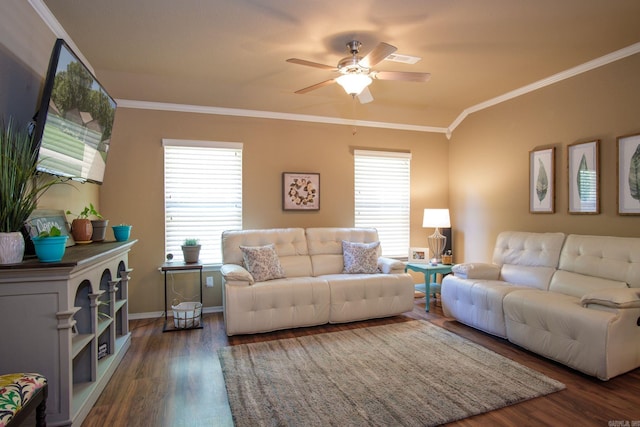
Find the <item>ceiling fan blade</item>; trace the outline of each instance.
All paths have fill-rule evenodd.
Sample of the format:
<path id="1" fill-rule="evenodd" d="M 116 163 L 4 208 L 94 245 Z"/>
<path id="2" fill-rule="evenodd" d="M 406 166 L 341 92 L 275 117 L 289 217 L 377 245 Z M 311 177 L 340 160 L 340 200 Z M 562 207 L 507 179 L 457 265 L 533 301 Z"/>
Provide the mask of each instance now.
<path id="1" fill-rule="evenodd" d="M 292 58 L 285 60 L 288 62 L 301 65 L 309 66 L 322 69 L 332 70 L 336 71 L 337 69 L 336 67 L 318 63 L 305 60 L 296 58 Z"/>
<path id="2" fill-rule="evenodd" d="M 361 104 L 365 104 L 373 101 L 373 97 L 368 87 L 365 87 L 361 93 L 357 96 L 358 99 Z"/>
<path id="3" fill-rule="evenodd" d="M 425 82 L 429 80 L 432 74 L 428 73 L 405 72 L 391 71 L 380 71 L 368 74 L 375 79 L 382 80 L 408 81 L 415 82 Z"/>
<path id="4" fill-rule="evenodd" d="M 328 85 L 333 83 L 336 79 L 330 79 L 305 88 L 299 90 L 294 93 L 299 94 L 304 94 L 314 90 Z"/>
<path id="5" fill-rule="evenodd" d="M 365 68 L 370 68 L 374 66 L 392 53 L 398 49 L 396 47 L 386 43 L 381 42 L 357 64 Z"/>

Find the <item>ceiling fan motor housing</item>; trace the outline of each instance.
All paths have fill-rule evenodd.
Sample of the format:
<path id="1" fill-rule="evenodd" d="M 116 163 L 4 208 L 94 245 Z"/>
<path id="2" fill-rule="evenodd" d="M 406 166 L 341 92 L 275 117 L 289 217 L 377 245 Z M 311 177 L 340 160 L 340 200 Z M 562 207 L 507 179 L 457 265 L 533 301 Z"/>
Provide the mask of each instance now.
<path id="1" fill-rule="evenodd" d="M 364 57 L 358 56 L 359 50 L 362 45 L 358 40 L 353 40 L 345 44 L 351 54 L 351 56 L 343 58 L 340 60 L 337 66 L 338 70 L 343 74 L 351 73 L 362 74 L 367 74 L 371 69 L 360 66 L 359 63 Z"/>
<path id="2" fill-rule="evenodd" d="M 358 56 L 354 54 L 354 55 L 350 57 L 346 57 L 340 60 L 337 67 L 340 72 L 344 74 L 349 73 L 365 73 L 365 74 L 369 72 L 369 68 L 366 68 L 359 65 L 359 63 L 362 59 L 362 57 Z"/>

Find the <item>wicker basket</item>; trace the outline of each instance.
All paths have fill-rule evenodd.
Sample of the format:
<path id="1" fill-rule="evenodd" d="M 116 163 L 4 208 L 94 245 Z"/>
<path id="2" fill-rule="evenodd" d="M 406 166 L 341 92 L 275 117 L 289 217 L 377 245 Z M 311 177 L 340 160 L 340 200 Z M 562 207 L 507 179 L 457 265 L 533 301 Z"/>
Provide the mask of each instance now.
<path id="1" fill-rule="evenodd" d="M 174 327 L 180 329 L 194 328 L 200 326 L 202 307 L 202 303 L 198 302 L 183 302 L 175 306 L 172 305 L 174 323 Z"/>

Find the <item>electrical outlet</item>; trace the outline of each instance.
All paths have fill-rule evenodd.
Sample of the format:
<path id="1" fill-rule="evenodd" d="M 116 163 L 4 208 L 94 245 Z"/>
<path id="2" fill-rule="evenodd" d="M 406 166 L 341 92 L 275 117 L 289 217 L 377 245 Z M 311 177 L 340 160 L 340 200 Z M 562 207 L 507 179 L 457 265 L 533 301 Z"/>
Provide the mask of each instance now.
<path id="1" fill-rule="evenodd" d="M 214 285 L 214 280 L 213 276 L 207 276 L 206 279 L 206 286 L 209 287 L 213 287 Z"/>

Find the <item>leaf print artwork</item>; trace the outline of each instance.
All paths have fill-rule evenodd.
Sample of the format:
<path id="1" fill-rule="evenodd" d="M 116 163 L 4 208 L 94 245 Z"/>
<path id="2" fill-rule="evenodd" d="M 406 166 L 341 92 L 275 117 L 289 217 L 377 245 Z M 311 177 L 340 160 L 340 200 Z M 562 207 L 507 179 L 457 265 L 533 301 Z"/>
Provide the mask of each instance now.
<path id="1" fill-rule="evenodd" d="M 591 188 L 585 180 L 585 176 L 588 176 L 588 172 L 589 170 L 585 154 L 583 154 L 580 163 L 576 178 L 577 182 L 578 193 L 580 200 L 584 201 L 588 200 Z"/>
<path id="2" fill-rule="evenodd" d="M 548 188 L 548 179 L 546 171 L 543 163 L 541 159 L 538 159 L 539 163 L 539 168 L 538 177 L 536 183 L 536 191 L 539 201 L 542 202 L 545 198 L 547 194 Z"/>
<path id="3" fill-rule="evenodd" d="M 636 148 L 635 152 L 632 157 L 630 162 L 629 173 L 629 184 L 630 194 L 633 199 L 640 201 L 640 143 Z"/>
<path id="4" fill-rule="evenodd" d="M 529 207 L 530 213 L 554 213 L 555 209 L 554 203 L 555 199 L 555 190 L 554 186 L 555 176 L 555 147 L 541 150 L 534 150 L 529 152 Z M 573 164 L 577 165 L 577 158 L 575 158 Z M 572 183 L 571 188 L 576 187 Z M 574 199 L 578 200 L 577 194 Z M 574 175 L 573 171 L 570 175 Z"/>

